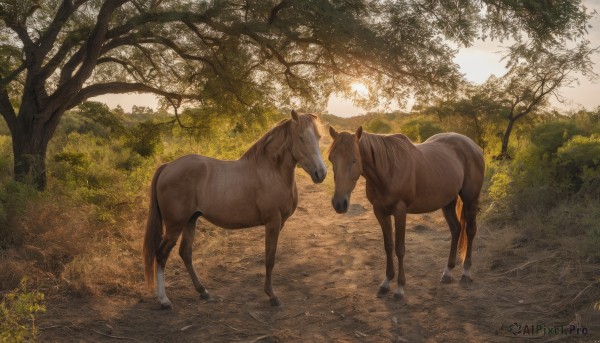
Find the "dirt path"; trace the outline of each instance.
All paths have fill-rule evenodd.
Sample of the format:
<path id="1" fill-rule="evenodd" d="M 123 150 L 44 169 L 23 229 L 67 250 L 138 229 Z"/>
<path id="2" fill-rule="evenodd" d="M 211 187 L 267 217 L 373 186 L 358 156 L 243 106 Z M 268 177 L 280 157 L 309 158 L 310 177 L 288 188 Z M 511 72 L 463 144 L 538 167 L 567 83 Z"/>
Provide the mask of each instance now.
<path id="1" fill-rule="evenodd" d="M 194 254 L 195 265 L 203 282 L 219 301 L 215 303 L 202 302 L 195 292 L 183 264 L 176 253 L 172 254 L 166 272 L 167 292 L 175 308 L 170 311 L 160 311 L 156 299 L 146 292 L 121 290 L 112 295 L 78 298 L 67 296 L 50 300 L 47 313 L 38 321 L 43 341 L 227 342 L 232 341 L 261 342 L 506 342 L 529 338 L 539 341 L 600 341 L 600 312 L 592 309 L 589 299 L 598 298 L 597 267 L 561 259 L 562 254 L 549 247 L 527 247 L 527 240 L 508 232 L 493 232 L 481 226 L 475 245 L 473 275 L 475 282 L 470 285 L 438 283 L 448 255 L 450 235 L 441 213 L 409 216 L 407 227 L 407 251 L 405 259 L 407 281 L 405 299 L 398 301 L 390 295 L 380 299 L 374 295 L 384 276 L 384 255 L 381 232 L 364 194 L 364 180 L 360 181 L 352 196 L 352 206 L 348 214 L 338 216 L 331 207 L 328 186 L 311 184 L 303 175 L 299 179 L 299 207 L 282 231 L 273 278 L 275 291 L 286 306 L 282 309 L 271 308 L 262 290 L 264 279 L 264 230 L 260 228 L 230 232 L 213 228 L 198 228 Z M 525 325 L 542 325 L 547 329 L 553 325 L 586 327 L 588 335 L 525 334 Z M 512 323 L 521 325 L 521 332 L 516 337 L 509 330 Z M 457 268 L 453 276 L 460 278 L 461 268 Z"/>

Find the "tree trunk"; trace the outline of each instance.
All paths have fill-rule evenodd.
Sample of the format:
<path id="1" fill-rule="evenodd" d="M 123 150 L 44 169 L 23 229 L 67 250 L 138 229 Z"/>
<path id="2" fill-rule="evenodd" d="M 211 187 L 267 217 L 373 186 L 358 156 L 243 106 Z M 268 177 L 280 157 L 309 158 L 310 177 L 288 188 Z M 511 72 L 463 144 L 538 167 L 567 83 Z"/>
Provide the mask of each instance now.
<path id="1" fill-rule="evenodd" d="M 495 158 L 499 160 L 506 159 L 510 159 L 510 155 L 508 155 L 508 148 L 510 136 L 512 132 L 514 124 L 517 120 L 514 118 L 509 118 L 509 122 L 503 136 L 502 145 L 500 154 Z"/>
<path id="2" fill-rule="evenodd" d="M 14 176 L 15 180 L 29 184 L 34 184 L 39 191 L 44 190 L 47 182 L 46 177 L 46 152 L 49 139 L 46 139 L 46 136 L 37 137 L 33 135 L 28 135 L 21 132 L 17 132 L 12 135 L 14 163 Z"/>
<path id="3" fill-rule="evenodd" d="M 45 120 L 33 110 L 34 114 L 26 113 L 22 107 L 19 118 L 19 122 L 11 128 L 11 135 L 13 148 L 14 168 L 14 179 L 21 182 L 33 185 L 40 191 L 44 190 L 47 184 L 46 157 L 48 144 L 53 135 L 60 119 L 61 115 L 56 115 L 49 120 Z"/>

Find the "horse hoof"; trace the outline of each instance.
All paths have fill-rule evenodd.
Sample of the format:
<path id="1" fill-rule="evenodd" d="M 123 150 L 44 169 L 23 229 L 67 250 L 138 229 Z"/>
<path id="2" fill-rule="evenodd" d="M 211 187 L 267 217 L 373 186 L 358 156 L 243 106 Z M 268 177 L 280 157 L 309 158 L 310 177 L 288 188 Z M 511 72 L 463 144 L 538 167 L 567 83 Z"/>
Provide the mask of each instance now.
<path id="1" fill-rule="evenodd" d="M 272 298 L 270 298 L 270 302 L 271 306 L 276 307 L 282 308 L 283 307 L 283 303 L 276 297 Z"/>
<path id="2" fill-rule="evenodd" d="M 384 287 L 380 286 L 377 293 L 377 297 L 381 298 L 382 297 L 386 295 L 390 290 L 390 288 L 388 287 Z"/>
<path id="3" fill-rule="evenodd" d="M 451 276 L 444 274 L 441 278 L 440 283 L 445 284 L 449 284 L 453 282 L 453 280 Z"/>
<path id="4" fill-rule="evenodd" d="M 462 275 L 460 282 L 463 284 L 469 284 L 473 283 L 473 279 L 469 276 L 465 275 Z"/>
<path id="5" fill-rule="evenodd" d="M 393 296 L 394 298 L 399 300 L 404 298 L 405 297 L 404 293 L 397 293 L 395 291 Z"/>
<path id="6" fill-rule="evenodd" d="M 201 293 L 200 295 L 200 299 L 203 300 L 207 302 L 214 303 L 212 302 L 217 302 L 219 301 L 207 292 L 205 293 Z"/>
<path id="7" fill-rule="evenodd" d="M 171 310 L 173 309 L 172 304 L 170 301 L 169 302 L 161 303 L 161 310 Z"/>

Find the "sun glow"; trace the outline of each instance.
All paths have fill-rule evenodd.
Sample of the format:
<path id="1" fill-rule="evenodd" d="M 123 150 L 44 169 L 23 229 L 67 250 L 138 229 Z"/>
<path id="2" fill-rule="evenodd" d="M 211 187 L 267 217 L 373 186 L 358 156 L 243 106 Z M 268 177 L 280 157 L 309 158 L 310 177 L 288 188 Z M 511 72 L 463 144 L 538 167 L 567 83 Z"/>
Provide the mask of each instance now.
<path id="1" fill-rule="evenodd" d="M 369 95 L 369 91 L 366 85 L 362 83 L 358 82 L 355 82 L 351 84 L 351 88 L 353 92 L 357 93 L 358 95 L 362 97 L 366 97 Z"/>

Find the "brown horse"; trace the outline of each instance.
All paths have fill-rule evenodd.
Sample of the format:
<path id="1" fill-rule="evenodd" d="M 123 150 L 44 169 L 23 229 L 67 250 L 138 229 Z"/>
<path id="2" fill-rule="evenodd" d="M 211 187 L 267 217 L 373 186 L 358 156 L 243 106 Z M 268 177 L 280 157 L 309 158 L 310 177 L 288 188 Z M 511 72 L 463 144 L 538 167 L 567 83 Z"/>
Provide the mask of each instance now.
<path id="1" fill-rule="evenodd" d="M 476 230 L 476 215 L 479 197 L 484 177 L 485 164 L 481 149 L 469 138 L 455 133 L 446 133 L 434 135 L 422 144 L 414 144 L 403 134 L 383 135 L 363 133 L 361 126 L 354 134 L 346 132 L 338 133 L 330 126 L 330 134 L 334 140 L 330 148 L 329 159 L 333 164 L 335 188 L 332 204 L 337 213 L 343 213 L 348 210 L 350 195 L 361 175 L 366 178 L 366 193 L 382 229 L 386 254 L 386 277 L 379 288 L 378 296 L 385 294 L 390 290 L 389 284 L 395 276 L 393 257 L 394 241 L 392 237 L 392 214 L 395 221 L 395 250 L 398 260 L 398 285 L 393 296 L 401 298 L 404 294 L 405 277 L 403 263 L 405 251 L 405 229 L 407 213 L 427 213 L 441 208 L 450 229 L 452 237 L 449 258 L 440 282 L 447 283 L 452 282 L 451 271 L 455 266 L 458 247 L 464 264 L 464 271 L 461 281 L 472 282 L 470 275 L 472 245 Z"/>
<path id="2" fill-rule="evenodd" d="M 281 307 L 281 303 L 273 291 L 271 281 L 279 233 L 285 222 L 295 211 L 297 204 L 297 190 L 295 180 L 295 170 L 297 163 L 309 174 L 315 183 L 323 182 L 327 171 L 319 149 L 320 137 L 317 116 L 310 114 L 299 115 L 292 110 L 292 118 L 282 121 L 261 138 L 237 161 L 223 161 L 199 155 L 187 155 L 159 167 L 153 178 L 151 188 L 151 200 L 144 245 L 145 277 L 149 287 L 154 289 L 156 280 L 158 298 L 163 308 L 171 308 L 171 303 L 165 294 L 164 269 L 170 252 L 183 232 L 179 253 L 196 289 L 202 299 L 212 299 L 198 277 L 192 263 L 192 248 L 197 217 L 201 216 L 210 222 L 225 229 L 239 229 L 265 225 L 265 255 L 266 275 L 264 290 L 269 297 L 272 305 Z M 163 220 L 165 228 L 163 237 Z"/>

